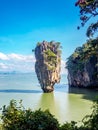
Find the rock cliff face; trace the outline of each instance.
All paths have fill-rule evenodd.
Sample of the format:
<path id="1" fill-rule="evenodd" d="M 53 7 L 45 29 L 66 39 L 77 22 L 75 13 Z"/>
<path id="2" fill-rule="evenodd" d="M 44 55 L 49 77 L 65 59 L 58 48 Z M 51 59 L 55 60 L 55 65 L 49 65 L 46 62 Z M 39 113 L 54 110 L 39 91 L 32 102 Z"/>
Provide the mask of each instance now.
<path id="1" fill-rule="evenodd" d="M 55 83 L 59 83 L 60 81 L 60 67 L 61 63 L 60 48 L 59 50 L 60 46 L 60 44 L 58 41 L 57 43 L 53 42 L 49 42 L 43 41 L 42 43 L 38 43 L 35 49 L 35 59 L 36 57 L 35 69 L 37 76 L 38 79 L 42 89 L 45 92 L 51 92 L 55 89 L 53 87 Z"/>
<path id="2" fill-rule="evenodd" d="M 76 49 L 74 53 L 70 56 L 68 62 L 67 61 L 68 74 L 68 78 L 69 86 L 78 87 L 96 88 L 98 88 L 98 39 L 94 39 L 96 40 L 92 40 L 87 43 L 82 46 L 84 47 L 80 47 Z"/>
<path id="3" fill-rule="evenodd" d="M 91 58 L 90 58 L 88 62 L 83 65 L 82 64 L 82 69 L 83 70 L 79 69 L 75 72 L 76 71 L 72 72 L 74 71 L 70 69 L 68 69 L 69 74 L 68 72 L 68 76 L 69 86 L 78 87 L 76 86 L 81 87 L 90 87 L 95 88 L 93 87 L 98 87 L 98 76 L 97 75 L 98 71 L 96 66 L 97 60 L 97 58 L 93 57 Z M 74 63 L 74 66 L 78 66 L 78 64 L 76 63 Z"/>

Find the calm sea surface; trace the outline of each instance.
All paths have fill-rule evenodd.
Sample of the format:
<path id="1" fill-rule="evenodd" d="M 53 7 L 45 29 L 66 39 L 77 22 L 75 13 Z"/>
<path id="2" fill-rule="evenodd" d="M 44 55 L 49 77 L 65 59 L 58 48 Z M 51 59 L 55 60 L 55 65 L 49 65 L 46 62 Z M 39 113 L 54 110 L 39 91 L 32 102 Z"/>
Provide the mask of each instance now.
<path id="1" fill-rule="evenodd" d="M 32 108 L 32 110 L 35 110 L 40 108 L 43 110 L 49 109 L 49 111 L 61 122 L 59 123 L 64 123 L 65 121 L 69 121 L 73 120 L 78 121 L 82 120 L 82 118 L 86 115 L 91 113 L 92 100 L 94 99 L 97 94 L 98 96 L 98 92 L 94 91 L 95 90 L 90 90 L 74 88 L 69 88 L 67 84 L 67 80 L 66 75 L 62 75 L 61 81 L 60 84 L 56 85 L 55 84 L 55 89 L 53 93 L 43 93 L 40 87 L 35 74 L 31 74 L 27 73 L 29 74 L 0 74 L 0 108 L 4 105 L 8 105 L 11 99 L 14 99 L 18 101 L 21 99 L 23 100 L 23 104 L 25 107 L 26 108 Z"/>

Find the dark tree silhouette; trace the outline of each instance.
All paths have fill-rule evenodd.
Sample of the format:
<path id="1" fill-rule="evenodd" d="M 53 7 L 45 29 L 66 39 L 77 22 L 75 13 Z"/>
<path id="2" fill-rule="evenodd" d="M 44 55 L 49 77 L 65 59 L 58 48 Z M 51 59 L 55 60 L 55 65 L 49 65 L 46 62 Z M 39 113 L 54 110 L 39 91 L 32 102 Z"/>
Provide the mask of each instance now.
<path id="1" fill-rule="evenodd" d="M 86 24 L 89 19 L 90 21 L 90 19 L 98 16 L 98 0 L 78 0 L 75 4 L 75 6 L 79 6 L 80 10 L 80 13 L 81 26 L 76 27 L 78 28 L 76 29 L 80 29 L 80 28 L 82 25 L 82 27 Z M 96 32 L 98 31 L 98 21 L 95 22 L 95 21 L 92 23 L 91 24 L 88 28 L 86 33 L 87 37 L 92 37 L 95 33 Z"/>

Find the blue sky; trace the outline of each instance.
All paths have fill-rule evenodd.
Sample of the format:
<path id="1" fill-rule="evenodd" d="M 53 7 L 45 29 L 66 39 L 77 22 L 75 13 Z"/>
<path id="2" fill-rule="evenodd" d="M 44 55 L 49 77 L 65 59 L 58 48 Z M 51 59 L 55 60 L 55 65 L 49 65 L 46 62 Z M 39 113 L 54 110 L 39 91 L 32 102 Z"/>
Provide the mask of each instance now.
<path id="1" fill-rule="evenodd" d="M 51 41 L 52 40 L 61 42 L 62 48 L 63 46 L 62 53 L 62 61 L 64 67 L 64 62 L 68 56 L 70 56 L 76 47 L 81 46 L 86 40 L 87 39 L 85 35 L 86 27 L 85 25 L 85 28 L 81 28 L 81 30 L 77 30 L 77 26 L 80 24 L 79 15 L 79 11 L 78 7 L 75 7 L 74 4 L 77 0 L 72 0 L 68 1 L 64 0 L 0 0 L 0 71 L 15 70 L 19 71 L 22 70 L 33 71 L 34 69 L 34 62 L 35 62 L 34 58 L 34 54 L 32 54 L 32 49 L 34 49 L 36 45 L 37 42 L 45 40 L 47 41 Z M 24 68 L 23 68 L 23 64 L 24 64 Z"/>

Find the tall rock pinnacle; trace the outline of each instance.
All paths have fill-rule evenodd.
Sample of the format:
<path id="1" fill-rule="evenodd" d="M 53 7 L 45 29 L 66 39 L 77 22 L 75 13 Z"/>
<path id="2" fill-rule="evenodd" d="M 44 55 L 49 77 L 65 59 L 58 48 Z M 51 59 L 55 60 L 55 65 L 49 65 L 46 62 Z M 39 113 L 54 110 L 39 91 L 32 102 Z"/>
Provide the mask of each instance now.
<path id="1" fill-rule="evenodd" d="M 38 43 L 35 49 L 35 59 L 36 57 L 35 69 L 37 76 L 38 79 L 40 84 L 43 91 L 44 92 L 51 92 L 55 89 L 53 87 L 55 83 L 59 83 L 60 81 L 60 76 L 61 56 L 60 43 L 58 42 L 52 42 L 54 41 L 49 42 L 43 41 L 42 43 Z"/>

